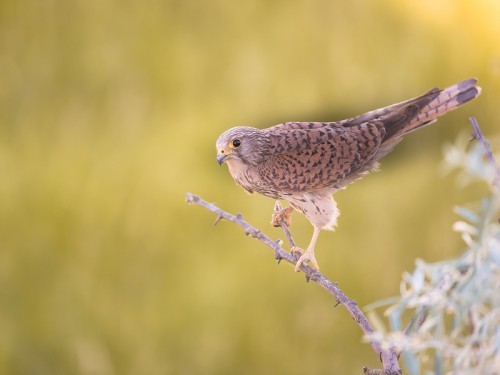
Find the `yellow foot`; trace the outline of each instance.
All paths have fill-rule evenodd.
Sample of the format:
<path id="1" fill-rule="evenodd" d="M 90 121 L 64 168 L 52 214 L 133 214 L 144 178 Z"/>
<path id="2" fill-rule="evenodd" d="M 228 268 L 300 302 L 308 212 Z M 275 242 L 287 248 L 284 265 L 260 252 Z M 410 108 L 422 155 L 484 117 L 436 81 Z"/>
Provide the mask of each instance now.
<path id="1" fill-rule="evenodd" d="M 298 247 L 292 247 L 291 250 L 292 255 L 296 256 L 295 255 L 294 253 L 300 253 L 301 255 L 297 261 L 296 263 L 295 270 L 296 272 L 300 272 L 300 268 L 303 263 L 310 263 L 311 266 L 319 271 L 319 267 L 317 262 L 315 258 L 314 251 L 312 251 L 304 250 Z"/>
<path id="2" fill-rule="evenodd" d="M 288 227 L 291 225 L 291 212 L 293 211 L 293 207 L 290 206 L 283 208 L 280 202 L 276 201 L 274 208 L 274 212 L 272 216 L 271 223 L 274 227 L 279 227 L 282 220 Z"/>

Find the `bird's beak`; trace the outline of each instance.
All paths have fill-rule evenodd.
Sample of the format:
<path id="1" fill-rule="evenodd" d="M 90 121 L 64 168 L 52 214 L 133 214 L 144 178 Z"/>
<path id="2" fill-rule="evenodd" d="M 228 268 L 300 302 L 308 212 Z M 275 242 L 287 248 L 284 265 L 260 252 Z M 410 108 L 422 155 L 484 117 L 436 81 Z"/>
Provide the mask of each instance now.
<path id="1" fill-rule="evenodd" d="M 232 154 L 230 150 L 225 148 L 221 148 L 217 150 L 217 161 L 219 165 L 222 165 L 231 155 Z"/>
<path id="2" fill-rule="evenodd" d="M 219 165 L 222 165 L 226 159 L 229 155 L 225 154 L 218 153 L 217 157 L 217 161 Z"/>

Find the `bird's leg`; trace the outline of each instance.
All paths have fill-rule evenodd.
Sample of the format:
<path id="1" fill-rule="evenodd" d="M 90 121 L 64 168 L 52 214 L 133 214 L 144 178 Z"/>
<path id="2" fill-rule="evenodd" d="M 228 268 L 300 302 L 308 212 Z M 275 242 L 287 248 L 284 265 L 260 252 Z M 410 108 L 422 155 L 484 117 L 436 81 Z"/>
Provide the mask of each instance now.
<path id="1" fill-rule="evenodd" d="M 272 216 L 271 223 L 273 226 L 278 227 L 280 226 L 280 222 L 283 221 L 288 228 L 291 224 L 291 212 L 293 211 L 293 207 L 292 206 L 288 206 L 284 208 L 282 206 L 280 202 L 281 201 L 276 201 L 274 208 L 274 212 Z"/>
<path id="2" fill-rule="evenodd" d="M 305 262 L 310 262 L 311 266 L 319 270 L 318 264 L 315 258 L 314 249 L 321 229 L 315 226 L 314 225 L 314 230 L 311 241 L 309 245 L 305 251 L 302 249 L 294 246 L 291 250 L 292 254 L 298 251 L 301 255 L 297 262 L 296 261 L 295 271 L 299 273 L 301 265 Z"/>

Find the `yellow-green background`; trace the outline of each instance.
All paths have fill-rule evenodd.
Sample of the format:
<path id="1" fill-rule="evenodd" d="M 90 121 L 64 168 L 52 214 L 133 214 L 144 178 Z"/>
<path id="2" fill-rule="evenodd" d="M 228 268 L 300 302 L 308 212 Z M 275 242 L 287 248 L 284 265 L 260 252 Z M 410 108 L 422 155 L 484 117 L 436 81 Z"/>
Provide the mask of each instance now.
<path id="1" fill-rule="evenodd" d="M 325 121 L 341 119 L 414 96 L 436 85 L 444 86 L 475 75 L 484 91 L 480 99 L 443 118 L 438 124 L 410 136 L 384 162 L 380 171 L 336 194 L 342 213 L 337 232 L 321 234 L 316 253 L 323 272 L 361 305 L 398 293 L 401 273 L 412 268 L 416 256 L 432 261 L 458 255 L 463 246 L 458 235 L 451 231 L 453 206 L 479 197 L 479 189 L 459 190 L 453 176 L 441 174 L 442 146 L 469 132 L 468 115 L 476 115 L 490 141 L 497 135 L 500 92 L 500 3 L 495 0 L 230 1 L 3 0 L 0 5 L 0 374 L 360 374 L 362 366 L 377 367 L 378 361 L 368 345 L 361 343 L 361 332 L 342 307 L 333 309 L 334 301 L 316 285 L 309 284 L 287 264 L 275 265 L 272 252 L 225 221 L 213 228 L 213 214 L 183 202 L 185 191 L 195 193 L 229 211 L 239 213 L 274 239 L 283 238 L 282 232 L 269 226 L 272 200 L 246 195 L 216 163 L 214 141 L 223 130 L 236 125 L 268 126 L 284 121 Z M 308 221 L 296 214 L 292 229 L 299 244 L 306 245 L 312 232 Z"/>

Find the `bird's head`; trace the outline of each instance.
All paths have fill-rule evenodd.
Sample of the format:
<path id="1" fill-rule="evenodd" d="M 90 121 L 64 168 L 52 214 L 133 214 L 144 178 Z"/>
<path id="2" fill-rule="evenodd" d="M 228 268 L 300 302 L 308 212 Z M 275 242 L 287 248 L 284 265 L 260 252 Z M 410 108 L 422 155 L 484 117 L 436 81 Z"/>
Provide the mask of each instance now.
<path id="1" fill-rule="evenodd" d="M 230 129 L 221 134 L 216 143 L 217 155 L 217 161 L 221 166 L 224 162 L 236 159 L 248 165 L 255 165 L 262 161 L 263 153 L 262 155 L 263 146 L 266 141 L 266 137 L 261 130 L 251 127 L 239 126 Z"/>

